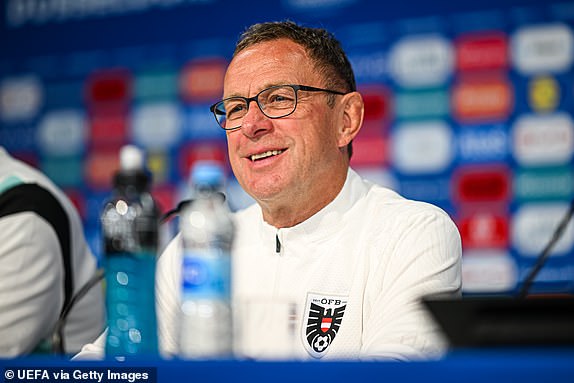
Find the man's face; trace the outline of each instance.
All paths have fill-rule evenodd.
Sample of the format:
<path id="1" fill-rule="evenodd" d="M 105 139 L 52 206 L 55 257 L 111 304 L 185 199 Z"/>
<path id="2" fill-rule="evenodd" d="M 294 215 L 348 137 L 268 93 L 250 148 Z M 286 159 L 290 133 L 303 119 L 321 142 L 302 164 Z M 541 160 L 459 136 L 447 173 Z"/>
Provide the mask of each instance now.
<path id="1" fill-rule="evenodd" d="M 259 202 L 296 205 L 298 201 L 320 199 L 322 191 L 329 187 L 330 177 L 341 171 L 341 145 L 337 125 L 341 115 L 337 99 L 333 108 L 327 105 L 328 93 L 299 91 L 297 107 L 293 114 L 279 119 L 271 119 L 265 116 L 255 103 L 251 103 L 240 129 L 228 132 L 228 153 L 234 173 L 242 187 Z M 224 81 L 224 98 L 235 96 L 251 97 L 269 86 L 290 84 L 326 87 L 301 45 L 285 39 L 257 44 L 240 52 L 231 62 Z M 252 156 L 268 153 L 255 161 Z"/>

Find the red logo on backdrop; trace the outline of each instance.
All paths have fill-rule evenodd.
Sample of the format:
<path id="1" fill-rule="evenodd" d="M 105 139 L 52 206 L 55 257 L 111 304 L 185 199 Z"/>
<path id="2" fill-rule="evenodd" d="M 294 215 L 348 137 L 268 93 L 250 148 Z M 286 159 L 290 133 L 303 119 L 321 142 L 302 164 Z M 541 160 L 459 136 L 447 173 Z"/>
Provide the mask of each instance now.
<path id="1" fill-rule="evenodd" d="M 180 87 L 183 98 L 188 102 L 207 101 L 211 101 L 221 97 L 223 88 L 223 81 L 227 64 L 224 59 L 215 58 L 213 59 L 203 59 L 190 62 L 183 70 L 180 79 Z"/>
<path id="2" fill-rule="evenodd" d="M 353 154 L 351 160 L 351 165 L 359 167 L 373 165 L 383 165 L 387 163 L 388 152 L 387 147 L 387 139 L 381 136 L 368 136 L 364 137 L 358 137 L 353 140 Z"/>
<path id="3" fill-rule="evenodd" d="M 365 122 L 376 121 L 384 121 L 390 119 L 390 116 L 392 108 L 389 93 L 387 89 L 377 86 L 362 86 L 360 90 L 365 105 L 364 118 Z"/>
<path id="4" fill-rule="evenodd" d="M 119 158 L 118 154 L 120 150 L 120 146 L 116 147 L 112 147 L 104 149 L 99 149 L 91 151 L 86 159 L 85 172 L 87 181 L 92 188 L 99 189 L 108 189 L 112 187 L 112 180 L 115 173 L 119 168 Z"/>
<path id="5" fill-rule="evenodd" d="M 456 42 L 456 58 L 457 68 L 462 71 L 473 70 L 481 70 L 504 69 L 508 67 L 509 60 L 508 55 L 508 43 L 506 35 L 497 33 L 484 34 L 468 35 L 459 38 Z"/>
<path id="6" fill-rule="evenodd" d="M 471 79 L 464 79 L 454 86 L 452 94 L 452 100 L 453 112 L 457 119 L 463 122 L 469 122 L 489 120 L 501 120 L 508 117 L 513 107 L 514 100 L 511 86 L 509 81 L 502 77 L 482 77 L 478 76 Z"/>
<path id="7" fill-rule="evenodd" d="M 110 70 L 94 73 L 88 80 L 86 90 L 86 97 L 89 104 L 127 103 L 131 97 L 131 79 L 129 73 L 123 70 Z"/>
<path id="8" fill-rule="evenodd" d="M 455 196 L 459 202 L 474 203 L 479 202 L 503 202 L 509 199 L 511 191 L 510 171 L 505 166 L 497 166 L 495 167 L 473 168 L 461 168 L 455 175 L 454 180 Z"/>
<path id="9" fill-rule="evenodd" d="M 106 113 L 102 111 L 90 116 L 88 124 L 89 124 L 89 142 L 95 146 L 102 144 L 118 144 L 125 143 L 127 135 L 127 118 L 125 114 L 114 112 Z"/>
<path id="10" fill-rule="evenodd" d="M 461 219 L 458 225 L 461 233 L 463 248 L 504 248 L 508 246 L 509 229 L 508 222 L 508 217 L 500 213 L 485 211 L 478 211 Z"/>

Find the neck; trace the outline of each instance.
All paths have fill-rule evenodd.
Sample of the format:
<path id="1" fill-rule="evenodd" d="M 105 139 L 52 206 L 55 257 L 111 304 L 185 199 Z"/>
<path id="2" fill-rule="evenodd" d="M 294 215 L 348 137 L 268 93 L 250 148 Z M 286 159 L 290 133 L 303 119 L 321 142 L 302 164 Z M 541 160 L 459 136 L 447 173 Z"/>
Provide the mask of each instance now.
<path id="1" fill-rule="evenodd" d="M 343 187 L 347 176 L 347 171 L 334 176 L 330 176 L 328 181 L 322 182 L 315 182 L 314 190 L 302 190 L 297 193 L 292 193 L 286 198 L 282 200 L 277 200 L 257 201 L 262 209 L 264 221 L 277 228 L 285 228 L 294 226 L 307 220 L 321 210 L 335 199 Z"/>

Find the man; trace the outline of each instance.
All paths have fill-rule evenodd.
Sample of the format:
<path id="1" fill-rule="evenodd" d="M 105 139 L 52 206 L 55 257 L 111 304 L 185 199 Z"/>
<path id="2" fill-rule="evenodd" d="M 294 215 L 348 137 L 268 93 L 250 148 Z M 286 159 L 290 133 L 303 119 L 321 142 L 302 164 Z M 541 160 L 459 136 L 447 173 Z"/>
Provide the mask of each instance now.
<path id="1" fill-rule="evenodd" d="M 104 304 L 101 284 L 91 289 L 86 296 L 78 300 L 69 314 L 63 330 L 63 350 L 57 350 L 60 344 L 51 345 L 51 336 L 64 307 L 82 287 L 96 273 L 96 260 L 86 243 L 80 218 L 75 208 L 62 191 L 40 172 L 24 163 L 13 158 L 0 146 L 0 357 L 14 357 L 35 352 L 52 352 L 52 349 L 71 354 L 78 352 L 82 345 L 95 339 L 102 329 L 104 322 Z"/>
<path id="2" fill-rule="evenodd" d="M 444 349 L 444 343 L 419 302 L 420 297 L 432 294 L 458 294 L 461 286 L 460 271 L 461 244 L 457 228 L 443 211 L 428 204 L 406 200 L 392 191 L 363 180 L 349 166 L 352 139 L 360 132 L 364 108 L 362 96 L 357 92 L 350 64 L 336 39 L 324 30 L 305 28 L 290 22 L 255 24 L 240 39 L 225 76 L 223 101 L 211 106 L 218 122 L 227 132 L 229 160 L 238 182 L 258 203 L 235 215 L 236 236 L 232 252 L 234 302 L 291 302 L 296 306 L 295 325 L 297 333 L 290 355 L 297 358 L 350 359 L 386 358 L 399 360 L 437 357 Z M 159 260 L 156 284 L 161 346 L 168 355 L 177 353 L 177 324 L 180 281 L 180 240 L 177 236 Z M 259 331 L 254 339 L 245 339 L 244 329 L 239 328 L 240 341 L 254 345 L 241 355 L 249 357 L 265 357 L 284 346 L 272 332 Z M 101 355 L 101 343 L 87 346 L 82 356 Z"/>

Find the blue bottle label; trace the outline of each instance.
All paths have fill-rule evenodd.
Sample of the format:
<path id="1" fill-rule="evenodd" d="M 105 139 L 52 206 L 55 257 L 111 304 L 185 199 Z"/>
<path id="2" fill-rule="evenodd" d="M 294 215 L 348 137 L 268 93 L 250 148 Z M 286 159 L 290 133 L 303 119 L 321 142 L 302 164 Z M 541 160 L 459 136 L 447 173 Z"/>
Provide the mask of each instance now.
<path id="1" fill-rule="evenodd" d="M 183 294 L 188 296 L 190 295 L 196 298 L 203 298 L 229 300 L 230 295 L 230 258 L 228 254 L 222 253 L 203 253 L 185 252 L 183 259 L 182 278 Z"/>
<path id="2" fill-rule="evenodd" d="M 152 253 L 116 253 L 106 259 L 106 293 L 108 324 L 108 331 L 106 341 L 106 355 L 127 357 L 139 355 L 155 356 L 158 352 L 157 325 L 155 307 L 155 292 L 154 288 L 156 259 Z"/>

